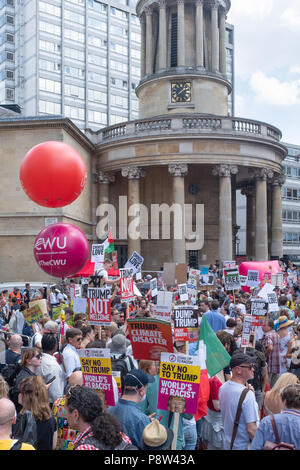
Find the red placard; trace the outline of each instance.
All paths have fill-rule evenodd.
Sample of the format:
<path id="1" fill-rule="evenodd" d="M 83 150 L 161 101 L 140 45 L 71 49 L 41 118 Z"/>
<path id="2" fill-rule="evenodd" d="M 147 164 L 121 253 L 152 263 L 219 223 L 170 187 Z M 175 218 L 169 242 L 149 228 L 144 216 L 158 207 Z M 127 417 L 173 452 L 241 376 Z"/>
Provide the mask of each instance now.
<path id="1" fill-rule="evenodd" d="M 125 278 L 120 278 L 120 292 L 121 300 L 131 300 L 135 298 L 134 292 L 133 281 L 133 277 L 127 277 Z"/>
<path id="2" fill-rule="evenodd" d="M 88 298 L 88 320 L 90 325 L 104 325 L 111 322 L 111 303 L 110 299 L 92 298 Z"/>
<path id="3" fill-rule="evenodd" d="M 157 320 L 153 318 L 140 318 L 136 319 L 128 319 L 127 322 L 130 340 L 132 345 L 133 355 L 135 359 L 139 360 L 143 359 L 148 360 L 160 360 L 160 354 L 163 352 L 168 352 L 173 353 L 174 349 L 173 347 L 172 330 L 171 324 L 163 321 Z"/>

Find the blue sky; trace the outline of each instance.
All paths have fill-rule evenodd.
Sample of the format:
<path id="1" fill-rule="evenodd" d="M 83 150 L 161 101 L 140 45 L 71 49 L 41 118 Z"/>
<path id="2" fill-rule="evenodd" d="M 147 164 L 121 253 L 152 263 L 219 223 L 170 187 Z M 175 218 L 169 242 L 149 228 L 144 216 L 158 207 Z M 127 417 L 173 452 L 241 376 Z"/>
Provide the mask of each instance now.
<path id="1" fill-rule="evenodd" d="M 255 119 L 269 123 L 280 129 L 283 135 L 282 141 L 287 143 L 300 145 L 300 0 L 231 0 L 231 8 L 228 14 L 227 21 L 235 26 L 235 116 Z"/>

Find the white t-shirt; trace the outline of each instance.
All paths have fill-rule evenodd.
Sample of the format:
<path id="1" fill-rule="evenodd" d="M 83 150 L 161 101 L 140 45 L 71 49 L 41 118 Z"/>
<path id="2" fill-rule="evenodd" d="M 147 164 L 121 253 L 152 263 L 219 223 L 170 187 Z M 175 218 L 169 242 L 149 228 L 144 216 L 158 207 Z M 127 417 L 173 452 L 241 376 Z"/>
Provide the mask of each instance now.
<path id="1" fill-rule="evenodd" d="M 219 396 L 221 412 L 224 426 L 225 439 L 224 442 L 224 449 L 229 451 L 233 430 L 235 417 L 236 415 L 238 404 L 241 394 L 245 386 L 229 380 L 222 385 L 219 391 Z M 259 419 L 258 412 L 258 406 L 255 398 L 255 394 L 250 390 L 247 394 L 242 405 L 242 410 L 237 433 L 232 450 L 247 450 L 250 439 L 248 434 L 246 424 L 254 422 L 258 423 Z"/>

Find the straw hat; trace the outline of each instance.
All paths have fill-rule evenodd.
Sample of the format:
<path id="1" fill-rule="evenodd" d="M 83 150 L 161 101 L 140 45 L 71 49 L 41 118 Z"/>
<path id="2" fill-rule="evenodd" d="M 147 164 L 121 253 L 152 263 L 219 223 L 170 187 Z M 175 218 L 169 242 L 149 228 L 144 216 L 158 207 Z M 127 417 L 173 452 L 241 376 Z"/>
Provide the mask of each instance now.
<path id="1" fill-rule="evenodd" d="M 294 324 L 294 322 L 293 320 L 289 320 L 287 316 L 280 316 L 277 323 L 278 327 L 277 326 L 277 331 L 283 328 L 289 327 L 290 326 Z"/>
<path id="2" fill-rule="evenodd" d="M 166 450 L 170 449 L 174 435 L 172 430 L 161 425 L 157 419 L 154 419 L 151 423 L 144 428 L 142 435 L 143 440 L 143 444 L 141 448 L 143 450 Z"/>

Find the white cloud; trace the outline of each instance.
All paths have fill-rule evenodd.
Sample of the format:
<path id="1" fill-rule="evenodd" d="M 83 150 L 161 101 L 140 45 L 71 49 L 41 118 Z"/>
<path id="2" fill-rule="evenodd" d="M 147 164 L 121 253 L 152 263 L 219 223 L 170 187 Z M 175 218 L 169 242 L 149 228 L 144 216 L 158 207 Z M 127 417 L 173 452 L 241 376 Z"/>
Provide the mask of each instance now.
<path id="1" fill-rule="evenodd" d="M 296 65 L 297 66 L 291 66 L 289 70 L 289 73 L 294 74 L 300 74 L 300 66 Z"/>
<path id="2" fill-rule="evenodd" d="M 287 8 L 281 15 L 280 19 L 281 19 L 286 26 L 287 27 L 294 32 L 300 32 L 300 12 L 299 8 L 298 10 L 294 8 Z"/>
<path id="3" fill-rule="evenodd" d="M 231 7 L 229 14 L 233 21 L 235 21 L 237 17 L 241 18 L 242 17 L 249 17 L 254 18 L 257 20 L 262 20 L 271 13 L 273 8 L 274 0 L 252 0 L 248 1 L 242 0 L 232 0 Z"/>
<path id="4" fill-rule="evenodd" d="M 276 77 L 267 77 L 262 71 L 257 71 L 251 76 L 250 85 L 255 94 L 255 99 L 260 102 L 275 106 L 284 106 L 286 107 L 300 104 L 300 80 L 291 81 L 289 82 L 280 82 Z"/>

